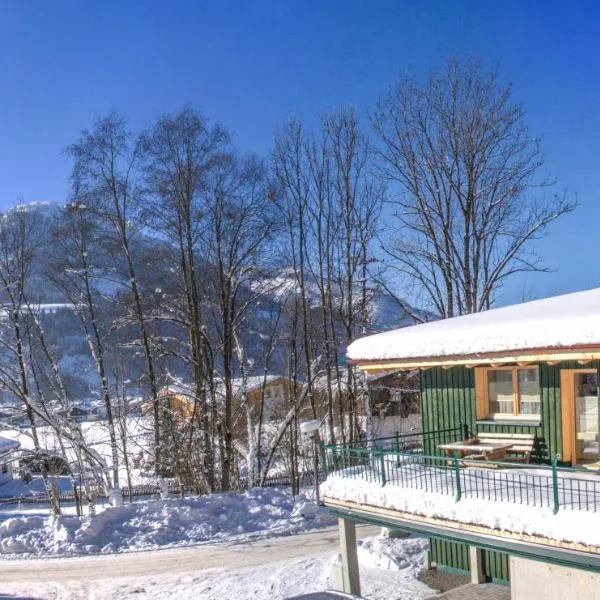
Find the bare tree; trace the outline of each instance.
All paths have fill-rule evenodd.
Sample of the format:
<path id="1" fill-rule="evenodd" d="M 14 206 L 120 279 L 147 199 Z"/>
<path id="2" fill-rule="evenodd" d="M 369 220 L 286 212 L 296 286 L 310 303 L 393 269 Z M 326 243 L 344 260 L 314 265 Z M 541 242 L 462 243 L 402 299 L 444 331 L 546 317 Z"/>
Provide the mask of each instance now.
<path id="1" fill-rule="evenodd" d="M 210 127 L 204 119 L 192 109 L 187 108 L 174 116 L 167 116 L 159 120 L 152 131 L 144 137 L 144 143 L 147 186 L 155 201 L 154 227 L 172 242 L 177 252 L 177 264 L 181 293 L 179 307 L 167 307 L 187 330 L 189 341 L 188 361 L 191 365 L 195 387 L 195 403 L 193 415 L 201 430 L 203 464 L 202 473 L 206 490 L 215 490 L 214 462 L 214 414 L 213 350 L 207 337 L 202 302 L 201 278 L 203 274 L 199 254 L 199 242 L 208 229 L 205 217 L 208 206 L 207 197 L 208 177 L 226 153 L 229 138 L 221 127 Z"/>
<path id="2" fill-rule="evenodd" d="M 127 129 L 125 121 L 116 114 L 112 114 L 107 117 L 96 121 L 92 129 L 83 131 L 80 139 L 66 149 L 74 161 L 72 173 L 73 188 L 79 203 L 85 206 L 104 223 L 105 242 L 114 244 L 124 264 L 123 275 L 119 282 L 131 292 L 132 320 L 138 327 L 138 338 L 146 363 L 146 373 L 154 411 L 154 434 L 155 470 L 160 471 L 159 395 L 152 342 L 137 276 L 137 266 L 135 252 L 136 240 L 142 227 L 140 165 L 140 143 Z M 115 270 L 120 266 L 115 260 Z"/>
<path id="3" fill-rule="evenodd" d="M 301 122 L 293 120 L 276 133 L 272 160 L 273 176 L 277 190 L 278 203 L 281 213 L 281 219 L 287 238 L 285 251 L 291 263 L 291 271 L 297 291 L 300 316 L 300 324 L 297 330 L 301 336 L 301 343 L 297 349 L 296 360 L 301 352 L 304 359 L 304 373 L 308 373 L 315 356 L 315 348 L 311 338 L 310 299 L 310 291 L 307 279 L 307 226 L 309 195 L 309 177 L 305 144 L 306 144 L 304 131 Z M 317 417 L 311 378 L 308 378 L 308 388 L 306 394 L 308 398 L 313 416 Z"/>
<path id="4" fill-rule="evenodd" d="M 32 366 L 30 361 L 28 307 L 28 291 L 32 276 L 36 268 L 36 260 L 40 247 L 40 224 L 36 216 L 21 206 L 17 206 L 0 216 L 0 293 L 2 297 L 6 319 L 0 332 L 0 345 L 4 351 L 3 359 L 0 363 L 0 380 L 24 408 L 29 426 L 35 454 L 39 462 L 42 477 L 53 514 L 60 514 L 60 505 L 55 487 L 49 476 L 46 458 L 40 439 L 38 430 L 39 420 L 39 411 L 35 404 L 35 395 L 32 390 Z"/>
<path id="5" fill-rule="evenodd" d="M 218 341 L 218 350 L 223 369 L 224 397 L 222 432 L 224 443 L 221 465 L 222 489 L 229 490 L 233 464 L 232 410 L 234 398 L 233 382 L 236 374 L 236 357 L 239 374 L 245 374 L 244 356 L 239 342 L 240 330 L 247 324 L 248 310 L 261 292 L 242 298 L 243 289 L 251 289 L 253 281 L 260 276 L 262 264 L 266 261 L 265 251 L 273 230 L 272 204 L 269 195 L 264 165 L 253 157 L 239 158 L 233 152 L 222 158 L 208 180 L 210 201 L 207 205 L 206 216 L 208 228 L 199 245 L 203 255 L 207 257 L 214 268 L 215 277 L 206 279 Z"/>
<path id="6" fill-rule="evenodd" d="M 381 143 L 379 153 L 383 174 L 395 187 L 396 225 L 383 244 L 398 273 L 422 292 L 427 306 L 443 318 L 483 310 L 492 305 L 499 289 L 506 280 L 517 273 L 545 270 L 530 242 L 545 234 L 550 223 L 576 207 L 558 196 L 549 201 L 534 197 L 534 188 L 547 186 L 550 182 L 537 179 L 543 162 L 538 139 L 531 136 L 526 126 L 524 109 L 512 100 L 512 88 L 501 84 L 495 70 L 485 70 L 477 61 L 453 59 L 444 72 L 432 74 L 424 85 L 409 77 L 402 77 L 395 88 L 380 102 L 372 117 L 374 128 Z"/>
<path id="7" fill-rule="evenodd" d="M 273 160 L 282 217 L 286 227 L 288 255 L 292 262 L 292 272 L 296 281 L 302 317 L 299 322 L 302 340 L 305 374 L 315 355 L 323 356 L 324 369 L 323 384 L 319 383 L 319 395 L 324 397 L 328 442 L 334 443 L 337 429 L 344 442 L 348 433 L 352 436 L 358 431 L 357 406 L 353 371 L 344 367 L 343 348 L 350 343 L 368 320 L 370 287 L 367 266 L 371 258 L 371 245 L 385 187 L 373 176 L 373 154 L 354 111 L 342 108 L 324 118 L 318 131 L 313 135 L 305 132 L 301 124 L 293 121 L 277 134 Z M 315 391 L 309 388 L 314 417 L 318 410 L 314 401 Z"/>
<path id="8" fill-rule="evenodd" d="M 371 243 L 375 236 L 378 221 L 386 191 L 384 184 L 374 175 L 373 150 L 360 126 L 357 115 L 351 109 L 340 109 L 324 120 L 324 128 L 331 158 L 335 220 L 338 224 L 333 246 L 333 279 L 338 300 L 335 304 L 336 310 L 330 309 L 330 314 L 340 320 L 343 326 L 343 347 L 347 347 L 364 329 L 370 318 L 370 302 L 372 290 L 368 267 L 372 259 Z M 351 438 L 358 432 L 358 402 L 359 388 L 357 384 L 355 367 L 347 367 L 345 386 L 348 395 L 347 410 L 349 421 L 349 430 Z M 333 321 L 331 327 L 336 356 L 339 356 L 340 346 Z M 338 383 L 338 398 L 342 397 L 340 386 L 342 374 L 336 360 L 336 379 Z M 334 294 L 330 291 L 328 299 L 331 303 Z M 344 418 L 341 417 L 341 427 L 344 432 Z"/>
<path id="9" fill-rule="evenodd" d="M 101 318 L 99 306 L 100 298 L 97 288 L 97 279 L 105 268 L 99 259 L 100 234 L 97 220 L 80 201 L 74 200 L 65 211 L 64 217 L 54 233 L 53 240 L 53 258 L 49 266 L 48 276 L 56 288 L 60 290 L 71 303 L 78 318 L 85 340 L 98 372 L 100 391 L 106 414 L 110 441 L 112 464 L 112 486 L 117 494 L 120 486 L 119 471 L 118 423 L 116 419 L 109 377 L 107 343 L 107 330 L 110 325 Z"/>

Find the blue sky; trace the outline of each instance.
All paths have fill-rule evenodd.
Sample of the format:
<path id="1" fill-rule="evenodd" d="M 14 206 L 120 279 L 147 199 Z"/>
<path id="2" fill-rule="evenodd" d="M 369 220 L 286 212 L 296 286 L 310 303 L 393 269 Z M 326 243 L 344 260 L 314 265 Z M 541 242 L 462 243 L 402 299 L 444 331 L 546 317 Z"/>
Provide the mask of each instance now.
<path id="1" fill-rule="evenodd" d="M 339 1 L 286 0 L 155 2 L 149 0 L 110 2 L 4 0 L 0 5 L 0 172 L 1 206 L 11 205 L 20 194 L 27 201 L 65 199 L 68 187 L 69 164 L 60 151 L 94 118 L 115 109 L 129 117 L 134 128 L 146 126 L 158 115 L 193 103 L 209 117 L 230 127 L 239 148 L 264 154 L 269 151 L 274 127 L 292 114 L 313 122 L 322 113 L 341 104 L 352 104 L 364 115 L 401 71 L 423 76 L 456 53 L 473 54 L 488 64 L 499 64 L 502 80 L 514 83 L 515 97 L 524 105 L 532 133 L 542 135 L 547 174 L 557 179 L 557 191 L 565 190 L 582 203 L 578 211 L 553 227 L 550 236 L 537 244 L 538 251 L 556 272 L 516 280 L 505 291 L 501 303 L 600 285 L 598 226 L 600 222 L 600 186 L 598 182 L 600 141 L 600 7 L 594 2 L 450 1 L 351 0 Z"/>

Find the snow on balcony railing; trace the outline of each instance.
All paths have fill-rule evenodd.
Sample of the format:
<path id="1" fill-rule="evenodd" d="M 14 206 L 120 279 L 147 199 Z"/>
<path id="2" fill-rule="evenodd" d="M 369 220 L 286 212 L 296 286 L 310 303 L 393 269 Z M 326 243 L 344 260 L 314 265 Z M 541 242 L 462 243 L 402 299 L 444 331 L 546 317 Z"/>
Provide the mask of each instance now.
<path id="1" fill-rule="evenodd" d="M 493 502 L 520 504 L 525 506 L 549 508 L 555 514 L 561 509 L 596 512 L 600 510 L 600 476 L 585 470 L 558 467 L 554 458 L 550 466 L 537 465 L 527 466 L 507 462 L 487 461 L 479 467 L 474 460 L 464 461 L 457 457 L 451 458 L 427 455 L 413 451 L 394 451 L 395 441 L 391 444 L 385 439 L 385 447 L 375 441 L 372 447 L 324 446 L 324 463 L 329 482 L 334 485 L 333 479 L 359 480 L 384 486 L 416 490 L 450 496 L 457 502 L 466 499 L 475 499 Z"/>

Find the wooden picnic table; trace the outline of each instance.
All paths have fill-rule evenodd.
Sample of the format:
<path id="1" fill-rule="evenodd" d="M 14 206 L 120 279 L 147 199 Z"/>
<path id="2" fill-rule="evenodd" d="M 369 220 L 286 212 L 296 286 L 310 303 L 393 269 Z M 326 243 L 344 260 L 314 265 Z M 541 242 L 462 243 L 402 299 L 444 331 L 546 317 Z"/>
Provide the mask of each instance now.
<path id="1" fill-rule="evenodd" d="M 507 451 L 514 445 L 511 443 L 500 443 L 473 442 L 465 441 L 439 445 L 439 449 L 443 451 L 447 456 L 453 457 L 456 453 L 460 459 L 466 456 L 469 458 L 476 458 L 486 460 L 501 460 L 505 458 Z"/>

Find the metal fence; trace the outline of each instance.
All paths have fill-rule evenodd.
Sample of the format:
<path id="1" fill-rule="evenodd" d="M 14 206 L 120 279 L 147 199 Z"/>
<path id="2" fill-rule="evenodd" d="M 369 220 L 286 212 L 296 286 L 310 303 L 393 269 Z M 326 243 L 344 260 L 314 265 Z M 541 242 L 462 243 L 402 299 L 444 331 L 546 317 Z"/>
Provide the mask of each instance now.
<path id="1" fill-rule="evenodd" d="M 380 437 L 373 440 L 359 440 L 342 444 L 337 444 L 333 446 L 325 446 L 325 448 L 329 448 L 333 447 L 337 448 L 342 447 L 350 449 L 373 449 L 389 451 L 394 451 L 398 453 L 423 453 L 425 448 L 437 447 L 441 444 L 451 443 L 469 437 L 469 431 L 467 425 L 461 425 L 457 427 L 432 431 L 408 433 L 401 434 L 397 432 L 393 435 L 384 437 Z"/>
<path id="2" fill-rule="evenodd" d="M 48 497 L 45 491 L 11 496 L 0 496 L 0 506 L 19 504 L 24 505 L 49 505 Z M 121 487 L 121 493 L 124 500 L 161 495 L 161 486 L 157 483 L 132 485 L 131 496 L 127 486 Z M 277 475 L 267 477 L 262 487 L 291 487 L 291 481 L 288 475 Z M 175 482 L 169 482 L 169 494 L 173 497 L 178 497 L 198 495 L 198 491 L 188 487 L 183 488 Z M 301 488 L 308 488 L 314 486 L 315 481 L 313 472 L 302 472 L 299 477 L 299 484 Z M 68 503 L 77 501 L 75 495 L 71 490 L 57 494 L 60 503 Z M 105 490 L 98 490 L 94 499 L 98 503 L 103 504 L 107 502 L 109 497 Z M 242 491 L 250 488 L 247 478 L 240 478 L 235 491 Z M 319 481 L 323 481 L 326 475 L 324 469 L 319 473 Z M 80 497 L 79 501 L 84 501 L 84 497 Z"/>
<path id="3" fill-rule="evenodd" d="M 486 461 L 479 467 L 474 459 L 466 461 L 456 455 L 451 458 L 423 454 L 416 446 L 405 452 L 400 439 L 400 451 L 396 450 L 398 443 L 394 437 L 390 443 L 390 438 L 374 441 L 369 448 L 346 445 L 323 446 L 325 469 L 328 477 L 338 477 L 364 480 L 384 486 L 393 486 L 453 496 L 457 502 L 465 498 L 475 498 L 495 502 L 505 502 L 538 507 L 550 507 L 555 514 L 560 509 L 591 511 L 600 511 L 600 476 L 582 469 L 559 467 L 555 458 L 550 465 L 537 465 L 533 466 L 497 461 Z M 443 432 L 430 432 L 420 435 L 427 436 Z"/>

